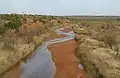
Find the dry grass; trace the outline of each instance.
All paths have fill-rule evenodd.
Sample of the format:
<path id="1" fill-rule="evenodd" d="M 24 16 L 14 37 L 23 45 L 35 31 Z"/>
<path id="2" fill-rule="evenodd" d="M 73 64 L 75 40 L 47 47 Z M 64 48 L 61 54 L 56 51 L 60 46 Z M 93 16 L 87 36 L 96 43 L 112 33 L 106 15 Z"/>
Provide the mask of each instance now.
<path id="1" fill-rule="evenodd" d="M 83 64 L 85 65 L 86 69 L 88 72 L 92 77 L 93 78 L 118 78 L 120 77 L 120 73 L 119 66 L 120 65 L 119 57 L 116 58 L 116 55 L 119 56 L 119 47 L 120 49 L 119 43 L 120 45 L 120 39 L 119 41 L 120 35 L 119 37 L 120 30 L 119 25 L 120 25 L 118 20 L 96 20 L 98 21 L 92 20 L 94 21 L 78 21 L 76 22 L 77 26 L 73 27 L 74 30 L 76 34 L 77 34 L 76 39 L 78 42 L 79 47 L 78 50 L 77 55 L 80 59 Z"/>

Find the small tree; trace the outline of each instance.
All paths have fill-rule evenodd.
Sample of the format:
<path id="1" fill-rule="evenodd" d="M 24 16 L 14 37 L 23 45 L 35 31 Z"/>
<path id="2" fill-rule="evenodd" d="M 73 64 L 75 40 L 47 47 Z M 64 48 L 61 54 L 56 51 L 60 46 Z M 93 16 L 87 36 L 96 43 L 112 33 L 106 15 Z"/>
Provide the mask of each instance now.
<path id="1" fill-rule="evenodd" d="M 112 49 L 112 46 L 115 45 L 116 45 L 116 39 L 117 33 L 116 35 L 116 30 L 115 26 L 114 26 L 111 24 L 112 25 L 108 24 L 106 26 L 102 27 L 103 28 L 99 30 L 99 34 L 101 37 L 101 41 L 102 41 L 108 46 Z"/>
<path id="2" fill-rule="evenodd" d="M 109 31 L 106 35 L 105 33 L 103 40 L 106 45 L 108 45 L 112 50 L 112 46 L 116 44 L 116 38 L 114 33 L 109 33 Z"/>
<path id="3" fill-rule="evenodd" d="M 97 39 L 104 42 L 110 49 L 113 49 L 112 47 L 114 46 L 114 49 L 116 51 L 116 57 L 118 55 L 119 51 L 119 43 L 116 39 L 116 37 L 117 35 L 115 26 L 107 24 L 107 26 L 101 27 L 103 28 L 99 30 L 99 34 L 97 34 Z M 100 37 L 99 38 L 99 36 L 100 36 Z"/>

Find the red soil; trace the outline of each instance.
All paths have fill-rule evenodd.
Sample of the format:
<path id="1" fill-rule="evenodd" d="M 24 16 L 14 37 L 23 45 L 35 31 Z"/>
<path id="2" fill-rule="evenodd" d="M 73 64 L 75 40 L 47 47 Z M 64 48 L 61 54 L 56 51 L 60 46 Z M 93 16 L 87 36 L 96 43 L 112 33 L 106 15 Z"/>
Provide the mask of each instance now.
<path id="1" fill-rule="evenodd" d="M 74 40 L 70 40 L 68 41 L 63 42 L 56 44 L 55 44 L 48 46 L 49 51 L 52 53 L 53 59 L 55 63 L 57 71 L 55 77 L 56 78 L 86 78 L 85 75 L 84 71 L 78 68 L 79 62 L 79 60 L 75 55 L 76 50 L 77 46 L 77 42 Z M 55 35 L 53 35 L 54 37 L 55 39 Z M 81 76 L 83 77 L 80 77 Z"/>

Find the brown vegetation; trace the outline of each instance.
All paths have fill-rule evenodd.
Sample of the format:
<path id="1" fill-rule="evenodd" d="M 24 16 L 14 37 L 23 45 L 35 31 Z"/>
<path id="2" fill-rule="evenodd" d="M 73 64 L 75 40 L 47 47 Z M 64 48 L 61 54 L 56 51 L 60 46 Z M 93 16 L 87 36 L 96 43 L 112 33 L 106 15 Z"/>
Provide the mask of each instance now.
<path id="1" fill-rule="evenodd" d="M 89 20 L 85 19 L 84 20 L 74 19 L 69 19 L 64 17 L 50 16 L 43 16 L 35 15 L 37 16 L 29 15 L 22 15 L 13 14 L 9 15 L 0 15 L 0 53 L 6 51 L 10 52 L 9 56 L 4 56 L 4 55 L 0 57 L 0 73 L 2 73 L 9 69 L 10 66 L 12 66 L 22 59 L 21 58 L 25 57 L 33 51 L 37 45 L 41 44 L 44 39 L 54 30 L 63 26 L 72 26 L 73 29 L 76 34 L 76 40 L 78 41 L 79 47 L 77 53 L 77 55 L 81 60 L 85 66 L 87 70 L 92 77 L 93 78 L 119 78 L 120 76 L 120 71 L 119 56 L 119 51 L 120 45 L 119 47 L 120 42 L 119 37 L 120 39 L 120 20 L 116 19 Z M 117 59 L 116 57 L 117 54 Z"/>
<path id="2" fill-rule="evenodd" d="M 79 46 L 78 50 L 77 55 L 82 61 L 88 72 L 92 77 L 93 78 L 119 78 L 120 76 L 120 69 L 119 71 L 120 66 L 119 66 L 120 64 L 118 58 L 119 60 L 119 46 L 120 42 L 119 37 L 120 30 L 119 25 L 119 21 L 117 20 L 100 20 L 94 21 L 96 20 L 91 20 L 89 21 L 78 21 L 74 23 L 77 24 L 77 25 L 73 27 L 74 31 L 77 35 L 76 34 L 76 38 L 78 42 Z M 116 55 L 118 56 L 116 59 Z"/>

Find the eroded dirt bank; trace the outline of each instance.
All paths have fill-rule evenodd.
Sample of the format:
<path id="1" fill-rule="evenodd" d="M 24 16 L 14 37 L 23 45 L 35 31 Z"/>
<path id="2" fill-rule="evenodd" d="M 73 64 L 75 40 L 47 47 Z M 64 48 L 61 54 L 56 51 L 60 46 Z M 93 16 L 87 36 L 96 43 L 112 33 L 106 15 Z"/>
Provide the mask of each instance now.
<path id="1" fill-rule="evenodd" d="M 26 60 L 29 56 L 30 58 L 31 53 L 32 54 L 36 48 L 35 46 L 37 46 L 32 44 L 31 45 L 29 44 L 22 44 L 16 47 L 18 47 L 18 48 L 16 52 L 12 52 L 9 56 L 9 57 L 1 59 L 0 60 L 3 60 L 1 61 L 0 62 L 0 69 L 1 71 L 0 72 L 2 72 L 4 73 L 0 73 L 0 78 L 20 78 L 21 70 L 20 68 L 21 62 L 22 61 Z M 45 37 L 43 36 L 39 37 L 41 38 L 41 40 L 37 39 L 40 40 L 36 43 L 39 43 L 36 45 L 41 44 L 43 40 Z"/>

